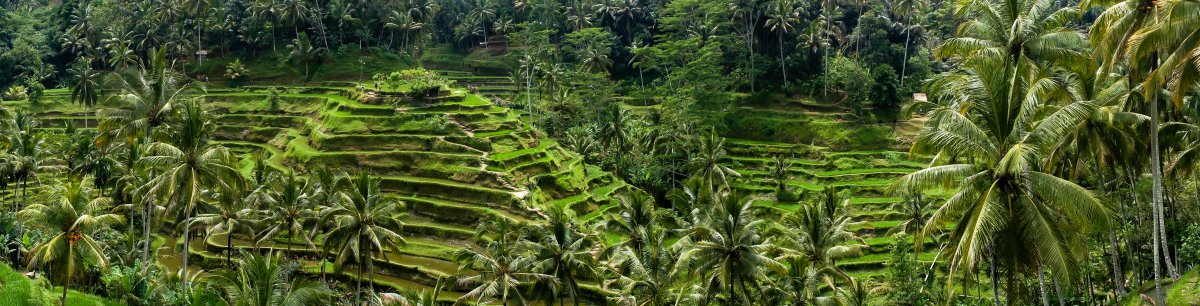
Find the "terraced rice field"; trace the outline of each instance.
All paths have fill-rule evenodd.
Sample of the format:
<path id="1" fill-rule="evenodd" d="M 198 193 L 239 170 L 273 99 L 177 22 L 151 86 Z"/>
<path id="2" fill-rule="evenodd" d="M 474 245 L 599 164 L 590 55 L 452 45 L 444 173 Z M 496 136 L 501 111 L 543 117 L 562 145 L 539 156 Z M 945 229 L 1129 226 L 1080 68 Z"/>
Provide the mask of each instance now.
<path id="1" fill-rule="evenodd" d="M 885 262 L 889 260 L 893 239 L 885 233 L 902 222 L 902 217 L 888 208 L 903 199 L 887 190 L 897 178 L 922 168 L 929 161 L 923 157 L 911 157 L 906 152 L 878 151 L 834 152 L 825 148 L 791 144 L 726 138 L 727 162 L 743 176 L 739 183 L 732 183 L 733 188 L 759 195 L 763 199 L 755 202 L 761 209 L 775 212 L 774 215 L 796 211 L 804 204 L 797 202 L 779 202 L 775 200 L 775 183 L 769 173 L 776 153 L 785 156 L 789 164 L 789 177 L 785 182 L 789 189 L 800 194 L 804 199 L 815 199 L 825 188 L 834 188 L 849 195 L 847 209 L 852 219 L 861 224 L 851 227 L 870 247 L 862 256 L 838 261 L 837 265 L 856 278 L 882 278 L 886 269 Z M 919 260 L 928 262 L 934 259 L 937 250 L 927 249 L 917 256 Z"/>
<path id="2" fill-rule="evenodd" d="M 254 157 L 261 156 L 270 167 L 299 169 L 336 168 L 352 171 L 362 169 L 381 177 L 383 192 L 403 202 L 407 211 L 403 219 L 407 249 L 376 258 L 377 273 L 370 277 L 376 284 L 406 290 L 430 289 L 440 279 L 458 273 L 458 264 L 451 260 L 454 251 L 472 245 L 478 223 L 494 217 L 535 223 L 541 221 L 540 210 L 547 205 L 570 206 L 582 216 L 608 206 L 612 195 L 628 189 L 628 185 L 597 168 L 584 165 L 581 158 L 522 123 L 516 115 L 478 95 L 455 89 L 442 103 L 424 104 L 401 99 L 370 103 L 365 94 L 348 87 L 288 88 L 274 107 L 267 101 L 267 93 L 261 89 L 235 90 L 211 90 L 204 95 L 216 128 L 212 141 L 240 155 L 243 171 L 251 171 Z M 51 91 L 47 105 L 28 109 L 42 121 L 41 129 L 60 129 L 68 123 L 85 129 L 97 125 L 90 110 L 66 104 L 65 92 Z M 227 246 L 253 248 L 250 238 L 215 235 L 195 240 L 188 248 L 199 267 L 214 266 L 224 261 Z M 308 257 L 305 273 L 319 274 L 321 251 L 294 243 L 291 248 L 294 255 Z M 284 250 L 289 249 L 285 239 L 257 247 Z M 446 299 L 456 298 L 461 292 L 441 295 Z M 176 239 L 167 239 L 165 245 L 177 245 Z M 9 200 L 12 192 L 6 192 L 0 199 Z M 160 259 L 178 257 L 161 253 Z M 31 188 L 31 194 L 39 192 L 40 188 Z M 179 266 L 174 262 L 163 262 L 169 266 Z M 350 275 L 332 276 L 349 279 Z"/>

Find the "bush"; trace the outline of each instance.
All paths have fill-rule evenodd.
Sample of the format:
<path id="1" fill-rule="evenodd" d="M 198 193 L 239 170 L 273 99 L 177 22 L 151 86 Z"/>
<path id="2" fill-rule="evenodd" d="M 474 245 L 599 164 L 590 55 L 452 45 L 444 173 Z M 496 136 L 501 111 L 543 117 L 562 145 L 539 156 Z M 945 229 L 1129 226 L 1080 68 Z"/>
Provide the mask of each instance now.
<path id="1" fill-rule="evenodd" d="M 31 104 L 36 104 L 40 103 L 46 89 L 43 84 L 35 80 L 27 80 L 28 92 L 28 99 Z"/>
<path id="2" fill-rule="evenodd" d="M 875 88 L 875 80 L 868 71 L 862 64 L 854 60 L 843 57 L 834 57 L 829 64 L 829 85 L 840 90 L 846 94 L 846 102 L 855 109 L 860 109 L 865 102 L 870 98 L 870 91 L 865 89 Z"/>
<path id="3" fill-rule="evenodd" d="M 861 168 L 867 165 L 859 159 L 847 157 L 843 157 L 837 159 L 833 161 L 833 165 L 840 170 Z"/>
<path id="4" fill-rule="evenodd" d="M 4 100 L 23 100 L 27 98 L 27 88 L 23 86 L 19 85 L 13 85 L 5 90 L 2 96 Z"/>

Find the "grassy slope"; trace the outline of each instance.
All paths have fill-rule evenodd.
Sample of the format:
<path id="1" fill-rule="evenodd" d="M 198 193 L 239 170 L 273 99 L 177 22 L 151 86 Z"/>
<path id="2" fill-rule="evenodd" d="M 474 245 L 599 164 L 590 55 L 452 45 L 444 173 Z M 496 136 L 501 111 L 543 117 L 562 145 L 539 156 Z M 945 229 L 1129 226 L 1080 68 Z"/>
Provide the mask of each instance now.
<path id="1" fill-rule="evenodd" d="M 62 287 L 45 288 L 46 284 L 45 280 L 30 280 L 6 264 L 0 263 L 0 305 L 12 306 L 33 305 L 52 305 L 57 304 L 61 294 Z M 107 300 L 93 295 L 68 290 L 68 306 L 114 306 L 125 304 Z"/>
<path id="2" fill-rule="evenodd" d="M 1170 306 L 1196 305 L 1200 305 L 1200 269 L 1193 268 L 1190 272 L 1183 274 L 1178 281 L 1170 284 L 1164 283 L 1166 294 L 1166 304 Z M 1144 305 L 1141 295 L 1152 296 L 1154 289 L 1152 282 L 1147 282 L 1143 287 L 1142 291 L 1138 294 L 1128 294 L 1121 300 L 1120 305 L 1133 306 Z"/>

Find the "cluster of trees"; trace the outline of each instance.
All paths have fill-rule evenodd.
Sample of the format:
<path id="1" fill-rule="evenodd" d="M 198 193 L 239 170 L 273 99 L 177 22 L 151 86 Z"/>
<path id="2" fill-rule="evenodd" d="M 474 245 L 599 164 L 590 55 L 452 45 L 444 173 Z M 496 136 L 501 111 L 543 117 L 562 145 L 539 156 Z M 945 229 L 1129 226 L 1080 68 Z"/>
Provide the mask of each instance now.
<path id="1" fill-rule="evenodd" d="M 693 52 L 711 44 L 712 62 L 723 71 L 729 90 L 756 91 L 779 88 L 812 95 L 829 93 L 830 75 L 841 72 L 831 63 L 837 57 L 868 75 L 854 74 L 853 86 L 872 83 L 872 100 L 887 108 L 897 105 L 896 93 L 913 92 L 930 71 L 930 46 L 950 33 L 955 19 L 946 0 L 851 1 L 845 0 L 813 1 L 774 0 L 670 1 L 633 0 L 611 1 L 581 0 L 564 2 L 487 0 L 469 1 L 413 0 L 375 1 L 245 0 L 133 1 L 72 0 L 51 4 L 41 1 L 6 2 L 0 18 L 0 74 L 18 76 L 0 83 L 2 89 L 14 82 L 62 84 L 71 78 L 63 73 L 81 61 L 95 69 L 120 70 L 152 48 L 165 49 L 172 58 L 197 60 L 197 51 L 206 50 L 209 57 L 254 57 L 267 53 L 287 54 L 304 67 L 304 75 L 310 75 L 309 66 L 330 51 L 368 50 L 418 55 L 431 46 L 448 45 L 463 51 L 517 32 L 546 32 L 540 42 L 507 40 L 508 45 L 552 44 L 579 51 L 562 57 L 592 72 L 603 72 L 641 84 L 650 79 L 664 79 L 695 58 Z M 574 45 L 571 38 L 588 40 L 588 45 Z M 851 89 L 834 85 L 833 91 Z"/>
<path id="2" fill-rule="evenodd" d="M 182 79 L 162 50 L 144 64 L 110 76 L 117 85 L 116 107 L 100 109 L 97 130 L 36 131 L 39 122 L 21 111 L 4 112 L 3 186 L 14 194 L 1 224 L 15 224 L 15 231 L 5 231 L 5 260 L 38 270 L 63 287 L 64 304 L 69 288 L 80 286 L 132 304 L 184 303 L 297 304 L 375 300 L 362 285 L 376 270 L 375 260 L 406 245 L 402 232 L 403 204 L 379 192 L 379 179 L 364 172 L 352 175 L 327 169 L 315 169 L 305 176 L 294 170 L 275 169 L 259 158 L 248 173 L 238 170 L 237 161 L 225 147 L 209 142 L 214 126 L 195 84 Z M 526 224 L 500 218 L 480 226 L 478 246 L 462 250 L 457 256 L 465 272 L 450 285 L 467 291 L 461 302 L 548 300 L 579 302 L 581 282 L 618 292 L 610 301 L 625 304 L 685 302 L 702 304 L 759 301 L 787 304 L 840 300 L 861 305 L 872 291 L 837 268 L 836 260 L 861 253 L 867 246 L 850 231 L 844 196 L 830 190 L 819 200 L 776 222 L 757 217 L 750 197 L 732 191 L 727 176 L 737 176 L 714 159 L 698 165 L 689 183 L 671 194 L 672 208 L 660 208 L 651 196 L 637 192 L 618 197 L 619 212 L 588 224 L 576 224 L 573 211 L 547 207 L 545 222 Z M 237 268 L 199 278 L 187 269 L 171 270 L 152 257 L 156 234 L 176 235 L 183 243 L 167 247 L 191 246 L 198 233 L 226 238 L 225 264 Z M 353 289 L 296 275 L 302 262 L 290 259 L 292 248 L 317 249 L 317 240 L 327 260 L 338 270 L 352 269 L 357 276 Z M 714 135 L 703 144 L 713 157 L 723 155 L 722 140 Z M 234 265 L 235 240 L 252 244 Z M 605 240 L 609 232 L 624 236 L 622 243 Z M 190 252 L 182 251 L 182 267 L 189 267 Z M 282 255 L 262 255 L 261 244 Z M 402 298 L 420 301 L 422 296 L 410 295 Z"/>

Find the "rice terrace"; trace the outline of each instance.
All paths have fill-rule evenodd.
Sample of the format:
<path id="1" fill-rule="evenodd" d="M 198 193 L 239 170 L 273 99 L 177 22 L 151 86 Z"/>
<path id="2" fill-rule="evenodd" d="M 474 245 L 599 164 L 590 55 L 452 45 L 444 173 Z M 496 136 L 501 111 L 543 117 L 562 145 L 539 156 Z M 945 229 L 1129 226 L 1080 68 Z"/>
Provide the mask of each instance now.
<path id="1" fill-rule="evenodd" d="M 1200 117 L 1200 2 L 1189 0 L 819 0 L 567 0 L 563 1 L 339 0 L 0 0 L 0 305 L 631 305 L 1200 305 Z"/>

